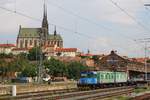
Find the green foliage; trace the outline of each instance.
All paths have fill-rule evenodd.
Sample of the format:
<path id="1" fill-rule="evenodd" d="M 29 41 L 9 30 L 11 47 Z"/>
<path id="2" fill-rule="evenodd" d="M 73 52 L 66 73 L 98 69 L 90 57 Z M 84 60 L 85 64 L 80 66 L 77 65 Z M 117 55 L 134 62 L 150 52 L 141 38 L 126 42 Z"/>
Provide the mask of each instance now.
<path id="1" fill-rule="evenodd" d="M 0 59 L 0 75 L 3 75 L 1 76 L 5 75 L 8 69 L 8 68 L 4 59 Z"/>
<path id="2" fill-rule="evenodd" d="M 61 52 L 56 53 L 57 56 L 60 56 L 61 54 Z"/>
<path id="3" fill-rule="evenodd" d="M 147 63 L 150 63 L 150 60 L 147 60 Z"/>
<path id="4" fill-rule="evenodd" d="M 87 70 L 87 67 L 78 62 L 72 62 L 68 64 L 66 64 L 60 61 L 53 58 L 49 59 L 51 60 L 47 60 L 44 64 L 46 67 L 47 68 L 49 69 L 49 74 L 56 77 L 61 76 L 66 76 L 71 79 L 79 79 L 80 77 L 80 72 Z"/>
<path id="5" fill-rule="evenodd" d="M 48 60 L 44 63 L 45 67 L 49 69 L 49 72 L 48 73 L 53 76 L 66 76 L 67 74 L 67 69 L 66 65 L 62 62 L 53 58 L 49 59 L 51 60 Z"/>
<path id="6" fill-rule="evenodd" d="M 39 47 L 35 47 L 33 48 L 30 50 L 29 49 L 28 59 L 32 61 L 39 60 L 40 58 L 39 54 L 40 56 L 40 48 Z"/>
<path id="7" fill-rule="evenodd" d="M 96 56 L 96 55 L 91 58 L 93 59 L 95 64 L 98 64 L 99 62 L 99 56 Z"/>
<path id="8" fill-rule="evenodd" d="M 72 62 L 70 63 L 69 63 L 67 67 L 68 69 L 68 77 L 71 79 L 79 79 L 80 77 L 80 72 L 87 70 L 88 70 L 88 67 L 81 64 L 82 63 L 76 62 Z"/>
<path id="9" fill-rule="evenodd" d="M 21 73 L 21 76 L 26 77 L 33 77 L 37 76 L 37 70 L 36 66 L 32 65 L 29 65 L 25 67 Z"/>
<path id="10" fill-rule="evenodd" d="M 11 58 L 7 57 L 9 56 L 4 56 L 3 54 L 3 58 L 0 58 L 0 76 L 2 76 L 2 78 L 5 77 L 10 77 L 6 75 L 8 74 L 6 73 L 15 72 L 21 72 L 22 76 L 30 76 L 32 77 L 37 75 L 35 74 L 36 70 L 35 67 L 31 67 L 33 66 L 29 61 L 26 56 L 27 55 L 23 53 L 21 54 L 20 54 L 16 56 L 12 55 L 14 56 Z"/>
<path id="11" fill-rule="evenodd" d="M 22 73 L 20 75 L 24 77 L 32 77 L 37 76 L 38 68 L 32 62 L 37 59 L 38 60 L 40 59 L 38 55 L 40 54 L 40 50 L 36 48 L 34 48 L 29 51 L 29 54 L 22 53 L 16 56 L 11 54 L 10 55 L 0 54 L 0 61 L 0 76 L 2 76 L 6 77 L 6 74 L 9 72 L 18 72 Z M 78 79 L 80 76 L 80 72 L 88 69 L 87 68 L 87 67 L 82 65 L 81 63 L 77 62 L 71 62 L 67 64 L 58 60 L 52 58 L 49 60 L 45 60 L 44 63 L 45 68 L 46 68 L 50 69 L 48 71 L 49 74 L 56 77 L 60 77 L 65 76 L 71 79 Z"/>
<path id="12" fill-rule="evenodd" d="M 13 58 L 14 55 L 11 53 L 7 54 L 3 53 L 0 53 L 0 58 Z"/>

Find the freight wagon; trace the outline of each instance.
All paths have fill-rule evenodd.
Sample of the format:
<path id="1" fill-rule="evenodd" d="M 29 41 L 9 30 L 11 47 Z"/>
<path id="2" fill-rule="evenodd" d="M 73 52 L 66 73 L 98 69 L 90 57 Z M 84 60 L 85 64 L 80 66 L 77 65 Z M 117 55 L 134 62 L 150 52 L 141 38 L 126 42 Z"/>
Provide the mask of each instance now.
<path id="1" fill-rule="evenodd" d="M 133 85 L 136 83 L 134 82 L 129 81 L 128 76 L 126 72 L 119 72 L 103 71 L 90 71 L 88 72 L 83 72 L 81 73 L 81 77 L 78 82 L 77 86 L 80 87 L 88 87 L 95 88 L 100 87 L 98 88 L 107 87 L 118 86 Z"/>

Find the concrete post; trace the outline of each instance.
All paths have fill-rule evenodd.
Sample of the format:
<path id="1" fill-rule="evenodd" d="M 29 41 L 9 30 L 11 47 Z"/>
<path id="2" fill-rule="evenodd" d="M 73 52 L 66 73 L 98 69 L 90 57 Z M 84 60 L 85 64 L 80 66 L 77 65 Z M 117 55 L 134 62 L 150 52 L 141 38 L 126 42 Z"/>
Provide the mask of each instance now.
<path id="1" fill-rule="evenodd" d="M 13 85 L 12 88 L 12 96 L 16 96 L 16 85 Z"/>

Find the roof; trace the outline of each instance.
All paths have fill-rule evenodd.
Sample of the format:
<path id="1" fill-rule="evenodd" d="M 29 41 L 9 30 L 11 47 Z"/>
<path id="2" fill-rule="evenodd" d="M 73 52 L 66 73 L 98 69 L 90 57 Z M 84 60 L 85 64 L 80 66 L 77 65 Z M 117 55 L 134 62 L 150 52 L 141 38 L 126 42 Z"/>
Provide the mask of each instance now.
<path id="1" fill-rule="evenodd" d="M 39 37 L 39 35 L 41 32 L 41 28 L 20 28 L 18 37 Z M 63 40 L 60 34 L 55 34 L 57 35 L 51 34 L 48 35 L 48 40 Z"/>
<path id="2" fill-rule="evenodd" d="M 39 37 L 39 33 L 41 32 L 41 28 L 20 28 L 19 33 L 19 37 Z"/>
<path id="3" fill-rule="evenodd" d="M 15 47 L 15 45 L 13 44 L 0 44 L 0 47 Z"/>
<path id="4" fill-rule="evenodd" d="M 77 48 L 56 48 L 56 50 L 54 51 L 59 52 L 76 52 L 77 50 Z"/>
<path id="5" fill-rule="evenodd" d="M 127 59 L 126 59 L 118 55 L 113 51 L 110 51 L 112 52 L 108 55 L 101 58 L 101 62 L 110 62 L 117 61 L 115 62 L 123 61 L 127 62 L 129 60 Z"/>
<path id="6" fill-rule="evenodd" d="M 12 49 L 12 51 L 27 51 L 31 49 L 28 48 L 16 48 Z"/>
<path id="7" fill-rule="evenodd" d="M 80 56 L 95 56 L 92 54 L 86 53 L 88 54 L 80 54 Z"/>
<path id="8" fill-rule="evenodd" d="M 136 62 L 145 63 L 145 60 L 149 60 L 149 58 L 129 58 L 130 61 Z"/>
<path id="9" fill-rule="evenodd" d="M 49 34 L 48 39 L 51 40 L 62 40 L 62 38 L 60 34 L 55 34 L 57 35 L 51 34 Z"/>

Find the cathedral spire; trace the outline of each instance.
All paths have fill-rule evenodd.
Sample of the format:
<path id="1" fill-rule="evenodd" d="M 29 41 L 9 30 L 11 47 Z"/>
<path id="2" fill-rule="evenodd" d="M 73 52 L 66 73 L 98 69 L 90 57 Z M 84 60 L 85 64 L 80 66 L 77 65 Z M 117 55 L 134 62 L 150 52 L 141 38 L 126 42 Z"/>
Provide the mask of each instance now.
<path id="1" fill-rule="evenodd" d="M 45 0 L 44 1 L 44 13 L 43 18 L 46 18 L 47 20 L 47 8 Z"/>
<path id="2" fill-rule="evenodd" d="M 54 36 L 56 36 L 57 35 L 56 26 L 55 27 L 54 32 Z"/>
<path id="3" fill-rule="evenodd" d="M 43 35 L 46 39 L 48 35 L 49 26 L 48 26 L 47 13 L 47 8 L 45 0 L 44 1 L 44 6 L 43 19 L 42 23 Z"/>
<path id="4" fill-rule="evenodd" d="M 47 15 L 47 8 L 45 0 L 44 1 L 44 11 L 43 16 L 42 27 L 44 28 L 48 28 L 48 24 Z"/>

